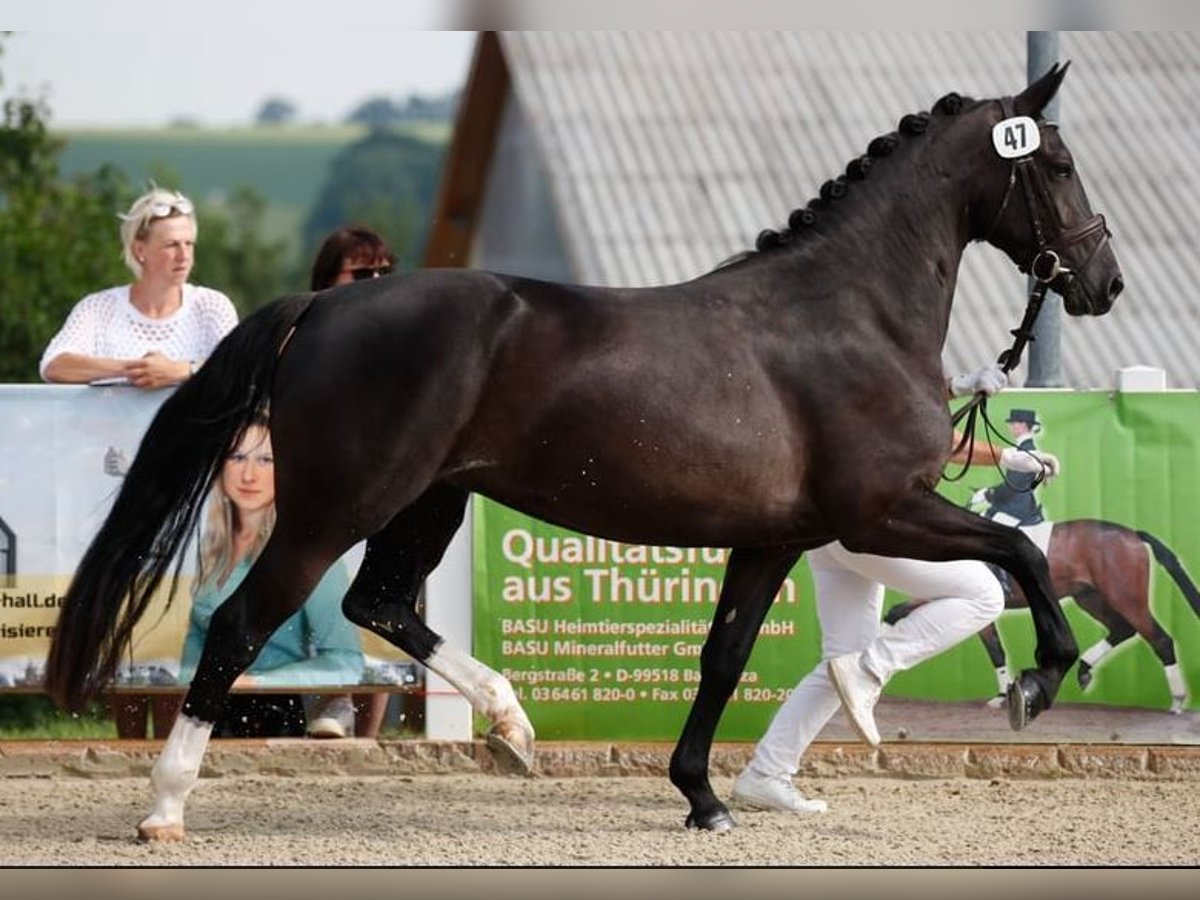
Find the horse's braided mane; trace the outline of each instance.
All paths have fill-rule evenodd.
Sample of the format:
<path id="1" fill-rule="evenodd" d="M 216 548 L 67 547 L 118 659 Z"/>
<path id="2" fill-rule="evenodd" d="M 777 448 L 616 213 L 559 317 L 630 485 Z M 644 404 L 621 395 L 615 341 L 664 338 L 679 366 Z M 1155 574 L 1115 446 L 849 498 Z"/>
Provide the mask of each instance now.
<path id="1" fill-rule="evenodd" d="M 926 131 L 934 115 L 956 115 L 967 105 L 973 103 L 972 99 L 952 92 L 939 99 L 934 105 L 931 113 L 923 112 L 903 116 L 898 123 L 897 130 L 877 137 L 870 142 L 866 153 L 850 161 L 843 174 L 826 181 L 821 187 L 817 196 L 808 202 L 806 206 L 793 210 L 789 216 L 786 227 L 782 229 L 765 229 L 757 237 L 755 250 L 742 252 L 721 266 L 742 260 L 756 253 L 782 248 L 801 237 L 817 223 L 819 215 L 845 196 L 851 184 L 867 178 L 877 161 L 891 155 L 899 145 L 902 137 L 921 135 Z"/>

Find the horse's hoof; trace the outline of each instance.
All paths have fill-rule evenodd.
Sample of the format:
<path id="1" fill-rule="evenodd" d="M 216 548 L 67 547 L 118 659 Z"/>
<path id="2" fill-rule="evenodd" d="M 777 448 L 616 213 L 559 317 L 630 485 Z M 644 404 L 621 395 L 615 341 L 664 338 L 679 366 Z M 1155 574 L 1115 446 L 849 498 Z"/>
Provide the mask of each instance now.
<path id="1" fill-rule="evenodd" d="M 159 825 L 149 825 L 143 824 L 138 826 L 138 842 L 174 843 L 183 841 L 185 837 L 184 826 L 175 824 Z"/>
<path id="2" fill-rule="evenodd" d="M 1081 663 L 1077 671 L 1077 680 L 1080 688 L 1085 691 L 1089 688 L 1093 681 L 1093 673 L 1090 666 Z"/>
<path id="3" fill-rule="evenodd" d="M 486 745 L 491 753 L 497 769 L 501 774 L 527 776 L 532 775 L 534 767 L 533 736 L 518 726 L 505 726 L 501 723 L 493 727 L 486 736 Z"/>
<path id="4" fill-rule="evenodd" d="M 698 818 L 694 813 L 690 813 L 685 820 L 685 827 L 690 830 L 702 830 L 714 833 L 723 833 L 732 830 L 736 824 L 730 813 L 725 808 L 719 808 L 703 818 Z"/>
<path id="5" fill-rule="evenodd" d="M 1036 685 L 1027 688 L 1024 684 L 1025 678 L 1023 677 L 1010 683 L 1007 693 L 1007 704 L 1008 716 L 1011 728 L 1016 732 L 1025 729 L 1039 711 L 1035 703 L 1040 695 Z"/>
<path id="6" fill-rule="evenodd" d="M 999 709 L 1004 707 L 1008 701 L 1007 695 L 1004 693 L 1000 693 L 986 701 L 986 706 L 991 709 Z"/>

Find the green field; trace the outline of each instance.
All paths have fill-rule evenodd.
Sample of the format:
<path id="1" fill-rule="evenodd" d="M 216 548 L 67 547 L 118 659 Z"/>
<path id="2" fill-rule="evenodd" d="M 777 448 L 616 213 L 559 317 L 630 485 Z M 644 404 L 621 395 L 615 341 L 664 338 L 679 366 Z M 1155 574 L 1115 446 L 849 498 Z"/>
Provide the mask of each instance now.
<path id="1" fill-rule="evenodd" d="M 232 129 L 177 128 L 104 130 L 71 130 L 58 133 L 67 141 L 61 160 L 62 173 L 67 176 L 94 171 L 107 162 L 123 170 L 137 187 L 164 173 L 177 174 L 180 183 L 163 186 L 176 187 L 199 201 L 218 201 L 239 185 L 253 187 L 268 200 L 264 238 L 286 240 L 292 253 L 298 248 L 299 230 L 325 180 L 330 162 L 342 148 L 366 135 L 366 128 L 351 126 L 304 126 L 296 127 L 252 127 Z M 407 126 L 402 132 L 430 142 L 443 143 L 449 139 L 450 125 L 433 124 Z"/>

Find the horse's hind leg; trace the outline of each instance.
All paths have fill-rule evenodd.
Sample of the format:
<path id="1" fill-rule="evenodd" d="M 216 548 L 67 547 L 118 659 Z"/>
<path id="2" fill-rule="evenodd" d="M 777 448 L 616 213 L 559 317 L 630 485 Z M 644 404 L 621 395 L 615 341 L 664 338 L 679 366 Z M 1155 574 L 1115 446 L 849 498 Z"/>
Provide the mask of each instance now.
<path id="1" fill-rule="evenodd" d="M 151 782 L 154 795 L 153 811 L 138 825 L 138 839 L 144 841 L 175 842 L 184 840 L 184 802 L 198 780 L 200 767 L 214 723 L 194 719 L 181 712 L 177 717 L 161 752 L 152 769 Z"/>
<path id="2" fill-rule="evenodd" d="M 213 615 L 198 667 L 179 715 L 151 772 L 151 782 L 155 797 L 153 810 L 137 827 L 140 840 L 159 841 L 181 841 L 184 836 L 184 802 L 197 782 L 204 752 L 234 680 L 251 665 L 272 633 L 305 602 L 311 591 L 340 552 L 329 548 L 321 551 L 294 544 L 278 528 L 245 579 Z"/>
<path id="3" fill-rule="evenodd" d="M 988 707 L 999 708 L 1005 704 L 1011 680 L 1007 665 L 1007 657 L 995 623 L 990 623 L 978 633 L 993 666 L 997 682 L 997 695 L 988 701 Z"/>
<path id="4" fill-rule="evenodd" d="M 1093 588 L 1085 587 L 1077 590 L 1074 595 L 1077 605 L 1108 629 L 1105 637 L 1090 646 L 1081 654 L 1077 668 L 1077 680 L 1081 689 L 1088 690 L 1094 682 L 1095 671 L 1113 651 L 1136 633 L 1134 627 L 1121 615 L 1114 610 L 1100 592 Z"/>
<path id="5" fill-rule="evenodd" d="M 1163 666 L 1171 697 L 1170 712 L 1180 714 L 1188 702 L 1188 688 L 1177 660 L 1174 639 L 1155 618 L 1148 607 L 1148 597 L 1144 603 L 1113 602 L 1097 591 L 1087 591 L 1075 595 L 1078 605 L 1108 628 L 1107 636 L 1090 647 L 1081 655 L 1078 670 L 1078 680 L 1081 688 L 1087 689 L 1093 682 L 1095 671 L 1120 645 L 1139 633 L 1151 648 Z"/>
<path id="6" fill-rule="evenodd" d="M 447 484 L 435 484 L 411 505 L 396 515 L 383 529 L 368 540 L 364 560 L 344 602 L 343 609 L 349 620 L 383 637 L 449 681 L 466 697 L 474 709 L 493 723 L 486 742 L 502 772 L 528 774 L 533 770 L 534 731 L 508 680 L 464 652 L 449 646 L 419 618 L 415 609 L 421 585 L 438 563 L 462 520 L 469 493 Z"/>
<path id="7" fill-rule="evenodd" d="M 732 829 L 734 822 L 727 809 L 714 794 L 707 774 L 712 741 L 721 715 L 740 678 L 770 604 L 799 555 L 797 549 L 785 548 L 735 549 L 730 557 L 713 623 L 701 652 L 701 679 L 683 731 L 670 760 L 670 779 L 689 801 L 691 808 L 685 826 L 720 832 Z"/>
<path id="8" fill-rule="evenodd" d="M 1188 686 L 1176 658 L 1174 641 L 1159 625 L 1162 645 L 1151 643 L 1163 666 L 1171 697 L 1171 704 L 1168 710 L 1174 714 L 1181 714 L 1189 702 Z"/>

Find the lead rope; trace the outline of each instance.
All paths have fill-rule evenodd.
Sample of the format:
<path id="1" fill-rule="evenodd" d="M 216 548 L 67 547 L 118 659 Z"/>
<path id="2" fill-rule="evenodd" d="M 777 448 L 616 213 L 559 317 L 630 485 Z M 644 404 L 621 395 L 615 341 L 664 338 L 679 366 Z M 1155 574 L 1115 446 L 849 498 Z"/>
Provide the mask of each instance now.
<path id="1" fill-rule="evenodd" d="M 993 437 L 1012 447 L 1017 445 L 1001 434 L 988 417 L 986 409 L 988 397 L 984 392 L 978 392 L 952 415 L 951 422 L 955 428 L 966 416 L 966 422 L 962 429 L 962 437 L 951 453 L 956 454 L 965 447 L 969 448 L 967 459 L 958 475 L 950 476 L 943 473 L 942 479 L 948 482 L 957 482 L 965 476 L 972 466 L 975 437 L 979 419 L 983 419 L 987 441 L 994 444 Z M 1000 354 L 997 361 L 1006 375 L 1018 366 L 1025 348 L 1030 341 L 1036 340 L 1033 329 L 1043 303 L 1048 286 L 1048 281 L 1037 280 L 1032 290 L 1021 324 L 1010 332 L 1015 337 L 1012 346 Z M 1028 490 L 1033 491 L 1045 479 L 1044 469 L 1036 474 Z M 1019 491 L 1009 480 L 1007 474 L 997 462 L 995 466 L 1008 486 Z"/>

